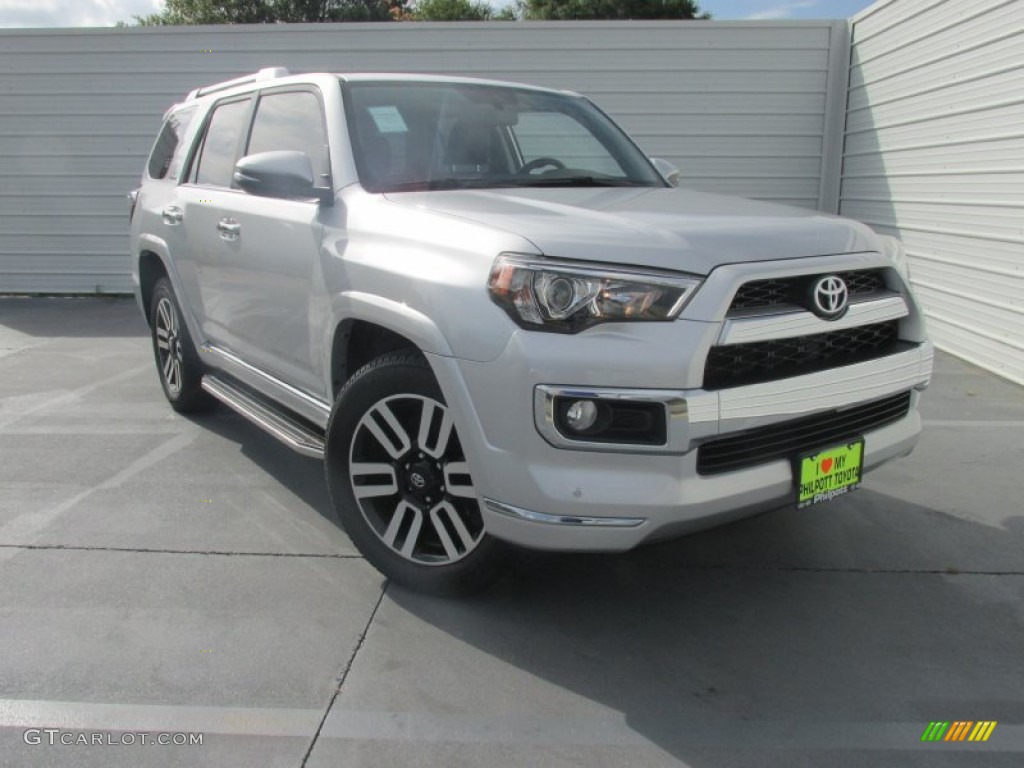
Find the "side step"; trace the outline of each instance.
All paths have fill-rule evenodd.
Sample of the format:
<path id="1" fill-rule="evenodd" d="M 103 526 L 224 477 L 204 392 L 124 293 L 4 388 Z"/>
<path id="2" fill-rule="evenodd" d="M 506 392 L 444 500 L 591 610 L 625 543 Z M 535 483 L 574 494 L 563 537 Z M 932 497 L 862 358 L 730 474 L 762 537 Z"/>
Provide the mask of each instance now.
<path id="1" fill-rule="evenodd" d="M 323 437 L 280 410 L 231 383 L 210 374 L 205 374 L 201 383 L 203 389 L 235 411 L 299 453 L 307 456 L 323 459 L 325 442 Z"/>

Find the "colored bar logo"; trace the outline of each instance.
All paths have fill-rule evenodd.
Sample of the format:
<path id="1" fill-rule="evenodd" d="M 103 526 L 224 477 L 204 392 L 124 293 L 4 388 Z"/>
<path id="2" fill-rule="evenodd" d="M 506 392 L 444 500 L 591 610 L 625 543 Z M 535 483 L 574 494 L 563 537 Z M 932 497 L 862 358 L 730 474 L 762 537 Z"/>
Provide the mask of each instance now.
<path id="1" fill-rule="evenodd" d="M 988 741 L 998 721 L 931 721 L 920 738 L 922 742 L 952 741 L 957 742 L 969 741 L 974 742 L 983 742 Z"/>

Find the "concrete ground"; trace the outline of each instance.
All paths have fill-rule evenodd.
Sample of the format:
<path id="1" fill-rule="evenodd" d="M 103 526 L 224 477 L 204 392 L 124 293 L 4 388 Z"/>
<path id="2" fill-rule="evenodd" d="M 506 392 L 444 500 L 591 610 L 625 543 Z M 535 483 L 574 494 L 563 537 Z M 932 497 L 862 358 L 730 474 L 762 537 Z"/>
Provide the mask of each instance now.
<path id="1" fill-rule="evenodd" d="M 318 462 L 298 456 L 224 408 L 192 420 L 175 415 L 163 400 L 142 319 L 131 301 L 122 299 L 0 299 L 0 766 L 488 766 L 695 766 L 808 766 L 1019 766 L 1024 758 L 1024 390 L 941 354 L 924 405 L 926 435 L 914 455 L 874 472 L 857 494 L 817 508 L 783 511 L 621 556 L 536 556 L 491 592 L 463 601 L 428 599 L 384 583 L 334 523 Z M 932 720 L 998 721 L 988 743 L 920 742 L 925 726 Z M 151 745 L 159 734 L 202 734 L 202 745 Z"/>

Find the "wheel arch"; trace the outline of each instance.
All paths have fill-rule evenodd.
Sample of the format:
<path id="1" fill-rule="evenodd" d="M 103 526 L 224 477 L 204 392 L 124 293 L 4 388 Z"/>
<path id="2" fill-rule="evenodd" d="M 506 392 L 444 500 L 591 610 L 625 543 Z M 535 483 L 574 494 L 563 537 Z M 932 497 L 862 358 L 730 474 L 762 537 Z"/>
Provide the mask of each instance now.
<path id="1" fill-rule="evenodd" d="M 333 401 L 344 385 L 356 371 L 374 359 L 388 353 L 407 349 L 419 352 L 419 348 L 411 339 L 385 326 L 369 321 L 353 318 L 347 318 L 339 323 L 335 330 L 331 346 L 330 361 L 331 395 Z"/>
<path id="2" fill-rule="evenodd" d="M 343 297 L 335 308 L 334 321 L 324 347 L 326 353 L 325 370 L 328 376 L 327 387 L 333 401 L 345 383 L 361 366 L 382 355 L 404 349 L 411 349 L 421 354 L 432 353 L 451 355 L 451 350 L 443 334 L 429 318 L 409 307 L 380 297 L 352 294 Z"/>
<path id="3" fill-rule="evenodd" d="M 169 273 L 162 259 L 156 252 L 149 250 L 142 250 L 138 258 L 138 278 L 139 298 L 142 310 L 148 323 L 152 323 L 150 315 L 153 288 L 158 280 L 162 277 L 169 277 Z"/>

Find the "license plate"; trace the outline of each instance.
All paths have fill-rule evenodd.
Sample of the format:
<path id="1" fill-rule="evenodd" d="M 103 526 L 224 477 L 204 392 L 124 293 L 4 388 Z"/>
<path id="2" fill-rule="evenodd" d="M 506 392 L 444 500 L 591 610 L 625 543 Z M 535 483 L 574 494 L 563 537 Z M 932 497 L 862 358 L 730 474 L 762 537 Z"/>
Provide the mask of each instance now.
<path id="1" fill-rule="evenodd" d="M 809 454 L 799 456 L 796 463 L 797 475 L 797 507 L 802 508 L 840 497 L 859 487 L 861 483 L 864 442 L 862 438 L 849 443 L 832 447 Z"/>

